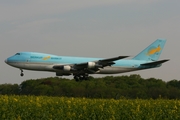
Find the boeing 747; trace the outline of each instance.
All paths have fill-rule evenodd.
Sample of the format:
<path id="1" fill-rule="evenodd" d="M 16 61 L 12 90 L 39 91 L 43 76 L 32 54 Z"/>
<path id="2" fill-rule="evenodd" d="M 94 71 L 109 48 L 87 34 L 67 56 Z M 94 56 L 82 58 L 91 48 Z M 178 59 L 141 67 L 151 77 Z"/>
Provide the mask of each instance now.
<path id="1" fill-rule="evenodd" d="M 157 40 L 133 58 L 131 59 L 123 59 L 129 57 L 127 56 L 120 56 L 106 59 L 102 58 L 96 58 L 78 57 L 64 56 L 60 56 L 49 54 L 33 52 L 19 52 L 12 56 L 6 59 L 5 62 L 9 65 L 20 69 L 21 70 L 21 74 L 19 75 L 23 76 L 24 75 L 23 70 L 47 71 L 56 72 L 56 76 L 71 75 L 73 75 L 76 81 L 88 79 L 88 75 L 91 74 L 114 74 L 128 72 L 147 69 L 160 67 L 163 63 L 169 61 L 168 59 L 162 60 L 158 60 L 166 42 L 166 40 L 164 39 L 157 39 Z"/>

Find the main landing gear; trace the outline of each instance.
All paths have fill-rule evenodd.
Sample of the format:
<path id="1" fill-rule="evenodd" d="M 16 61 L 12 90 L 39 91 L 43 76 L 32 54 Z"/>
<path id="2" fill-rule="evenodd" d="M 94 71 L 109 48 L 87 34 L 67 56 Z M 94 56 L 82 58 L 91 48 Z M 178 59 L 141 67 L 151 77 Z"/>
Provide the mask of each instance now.
<path id="1" fill-rule="evenodd" d="M 20 68 L 21 72 L 20 75 L 21 77 L 24 76 L 23 70 L 21 69 Z"/>
<path id="2" fill-rule="evenodd" d="M 74 79 L 78 82 L 78 81 L 87 80 L 88 80 L 89 77 L 88 74 L 83 74 L 85 75 L 74 75 Z"/>

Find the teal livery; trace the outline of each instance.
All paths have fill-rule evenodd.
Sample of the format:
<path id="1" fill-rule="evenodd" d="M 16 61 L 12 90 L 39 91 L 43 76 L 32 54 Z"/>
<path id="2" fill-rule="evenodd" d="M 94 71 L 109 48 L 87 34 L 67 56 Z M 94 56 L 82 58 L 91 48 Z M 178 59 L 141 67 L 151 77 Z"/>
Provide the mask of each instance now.
<path id="1" fill-rule="evenodd" d="M 161 54 L 163 49 L 166 42 L 166 40 L 164 39 L 157 39 L 157 40 L 141 52 L 136 56 L 132 59 L 139 60 L 154 61 L 158 60 Z"/>
<path id="2" fill-rule="evenodd" d="M 103 58 L 98 58 L 78 57 L 64 56 L 60 56 L 49 54 L 34 52 L 20 52 L 10 57 L 5 60 L 6 63 L 21 70 L 21 74 L 19 75 L 23 76 L 24 75 L 23 70 L 47 71 L 54 72 L 55 72 L 57 76 L 70 75 L 74 75 L 74 78 L 76 81 L 88 79 L 88 75 L 91 74 L 112 74 L 121 73 L 139 70 L 154 68 L 159 67 L 163 64 L 162 63 L 169 61 L 167 60 L 158 60 L 161 54 L 163 49 L 166 42 L 166 40 L 164 39 L 157 39 L 157 40 L 133 58 L 131 59 L 124 59 L 128 57 L 129 56 L 121 56 L 110 58 L 105 59 Z"/>

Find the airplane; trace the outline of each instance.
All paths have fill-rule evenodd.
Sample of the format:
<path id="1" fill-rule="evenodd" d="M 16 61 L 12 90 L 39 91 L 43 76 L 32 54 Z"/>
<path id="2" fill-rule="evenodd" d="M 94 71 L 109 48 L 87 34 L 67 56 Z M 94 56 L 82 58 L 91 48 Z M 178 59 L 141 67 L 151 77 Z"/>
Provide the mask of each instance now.
<path id="1" fill-rule="evenodd" d="M 64 76 L 73 75 L 75 80 L 77 81 L 82 80 L 86 80 L 89 78 L 89 74 L 115 74 L 134 71 L 147 69 L 160 67 L 163 63 L 169 61 L 169 59 L 159 60 L 158 60 L 161 54 L 163 49 L 166 42 L 166 39 L 158 39 L 150 45 L 137 55 L 131 59 L 124 59 L 130 56 L 119 56 L 105 59 L 103 58 L 98 58 L 78 57 L 64 56 L 60 56 L 49 54 L 34 52 L 19 52 L 5 60 L 6 61 L 4 62 L 13 67 L 19 68 L 21 71 L 20 77 L 24 75 L 23 70 L 45 71 L 54 72 L 56 73 L 56 76 Z"/>

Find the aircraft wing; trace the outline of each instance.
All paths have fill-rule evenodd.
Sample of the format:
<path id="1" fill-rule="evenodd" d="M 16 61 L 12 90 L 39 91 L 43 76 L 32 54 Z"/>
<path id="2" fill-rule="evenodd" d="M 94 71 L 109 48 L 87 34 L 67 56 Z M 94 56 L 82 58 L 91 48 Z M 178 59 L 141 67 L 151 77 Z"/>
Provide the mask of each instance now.
<path id="1" fill-rule="evenodd" d="M 120 56 L 112 58 L 111 58 L 99 60 L 99 62 L 110 62 L 122 59 L 129 57 L 130 56 Z"/>
<path id="2" fill-rule="evenodd" d="M 158 65 L 163 63 L 169 61 L 169 59 L 165 60 L 163 60 L 155 61 L 147 63 L 141 64 L 142 65 Z"/>
<path id="3" fill-rule="evenodd" d="M 91 71 L 96 71 L 100 69 L 98 68 L 102 68 L 106 66 L 110 66 L 114 64 L 115 64 L 114 61 L 122 59 L 129 57 L 130 56 L 120 56 L 112 58 L 111 58 L 99 60 L 98 61 L 94 61 L 82 63 L 73 64 L 61 65 L 54 65 L 53 67 L 54 69 L 65 70 L 64 68 L 66 68 L 64 67 L 68 68 L 69 71 L 75 71 L 84 70 L 89 71 L 93 72 Z"/>
<path id="4" fill-rule="evenodd" d="M 90 67 L 94 65 L 97 67 L 95 68 L 102 68 L 106 66 L 110 66 L 114 64 L 115 64 L 114 61 L 122 59 L 129 57 L 130 56 L 119 56 L 117 57 L 104 59 L 96 61 L 89 62 L 77 64 L 74 65 L 78 68 L 83 68 Z"/>

